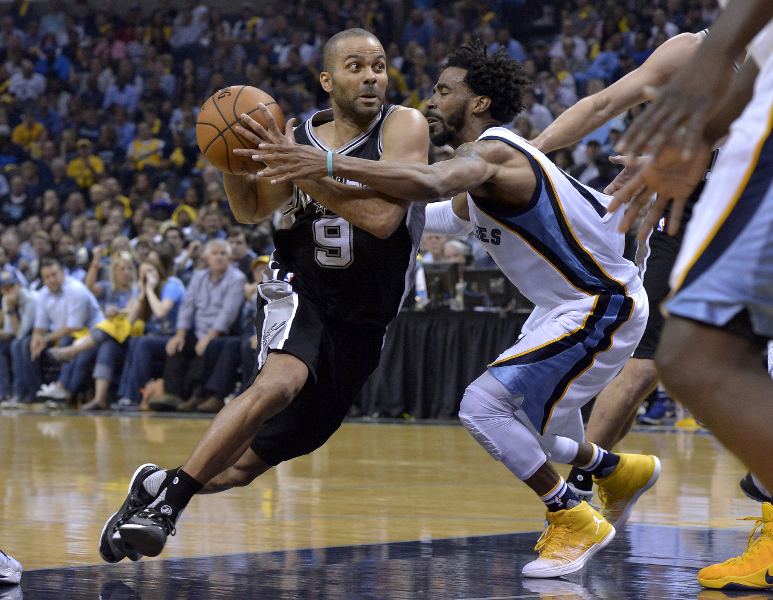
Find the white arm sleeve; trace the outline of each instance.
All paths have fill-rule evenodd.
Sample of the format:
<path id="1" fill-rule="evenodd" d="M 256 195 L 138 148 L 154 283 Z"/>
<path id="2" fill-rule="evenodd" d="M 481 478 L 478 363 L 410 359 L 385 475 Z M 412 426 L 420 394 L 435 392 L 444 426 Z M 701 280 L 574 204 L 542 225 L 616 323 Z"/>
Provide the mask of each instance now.
<path id="1" fill-rule="evenodd" d="M 425 225 L 424 232 L 448 235 L 462 235 L 472 232 L 472 226 L 470 221 L 461 218 L 453 211 L 452 200 L 448 200 L 427 204 L 425 212 Z"/>

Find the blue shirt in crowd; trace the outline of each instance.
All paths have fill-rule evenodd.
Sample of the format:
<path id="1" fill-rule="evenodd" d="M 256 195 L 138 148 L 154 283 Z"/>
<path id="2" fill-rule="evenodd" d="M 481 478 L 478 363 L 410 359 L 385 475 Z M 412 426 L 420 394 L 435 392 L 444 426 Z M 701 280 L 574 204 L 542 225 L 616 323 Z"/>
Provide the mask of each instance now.
<path id="1" fill-rule="evenodd" d="M 69 276 L 65 276 L 63 284 L 58 293 L 52 293 L 48 287 L 44 286 L 39 290 L 34 327 L 52 332 L 65 327 L 77 330 L 94 326 L 105 318 L 95 297 L 84 284 Z"/>
<path id="2" fill-rule="evenodd" d="M 181 280 L 175 277 L 170 277 L 163 286 L 159 298 L 162 302 L 167 299 L 172 299 L 174 303 L 172 308 L 162 320 L 154 315 L 151 318 L 145 325 L 145 334 L 174 335 L 180 307 L 186 294 L 185 288 Z"/>

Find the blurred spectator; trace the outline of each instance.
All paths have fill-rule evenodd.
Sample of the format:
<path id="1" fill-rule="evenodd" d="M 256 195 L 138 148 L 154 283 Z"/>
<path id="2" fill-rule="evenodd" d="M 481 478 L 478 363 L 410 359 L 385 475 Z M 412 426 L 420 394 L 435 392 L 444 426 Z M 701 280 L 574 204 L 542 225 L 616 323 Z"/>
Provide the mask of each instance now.
<path id="1" fill-rule="evenodd" d="M 541 131 L 545 130 L 553 121 L 554 119 L 549 109 L 536 101 L 536 97 L 532 89 L 524 91 L 523 99 L 524 109 L 517 117 L 525 116 L 529 119 L 531 126 Z"/>
<path id="2" fill-rule="evenodd" d="M 16 225 L 33 213 L 34 209 L 34 198 L 28 196 L 25 190 L 24 178 L 20 175 L 15 175 L 10 178 L 10 189 L 7 195 L 0 197 L 0 223 L 7 225 Z"/>
<path id="3" fill-rule="evenodd" d="M 72 65 L 67 57 L 57 48 L 54 35 L 46 35 L 43 41 L 42 56 L 37 62 L 35 66 L 35 71 L 47 78 L 52 77 L 58 77 L 61 81 L 66 82 L 71 78 L 72 70 Z"/>
<path id="4" fill-rule="evenodd" d="M 142 122 L 138 125 L 137 132 L 137 136 L 130 146 L 126 156 L 132 168 L 139 171 L 145 168 L 155 169 L 161 165 L 161 158 L 164 146 L 164 142 L 160 139 L 153 136 L 150 126 L 146 122 Z"/>
<path id="5" fill-rule="evenodd" d="M 6 49 L 9 45 L 10 37 L 15 36 L 21 40 L 25 35 L 23 31 L 15 26 L 14 19 L 9 15 L 4 15 L 0 21 L 0 50 Z"/>
<path id="6" fill-rule="evenodd" d="M 104 318 L 96 299 L 83 284 L 70 277 L 66 277 L 59 262 L 51 258 L 45 258 L 40 265 L 41 275 L 44 285 L 39 294 L 34 327 L 29 349 L 23 349 L 23 360 L 31 376 L 23 393 L 22 402 L 31 400 L 31 394 L 42 381 L 40 357 L 44 350 L 53 344 L 64 346 L 86 333 L 88 328 L 94 326 Z M 93 357 L 90 353 L 83 353 L 72 363 L 62 365 L 59 377 L 55 383 L 41 386 L 36 396 L 62 402 L 72 398 L 80 382 L 71 377 L 78 374 Z"/>
<path id="7" fill-rule="evenodd" d="M 577 31 L 579 36 L 586 39 L 592 35 L 593 31 L 600 19 L 599 15 L 590 0 L 575 0 L 576 8 L 571 14 L 571 18 Z"/>
<path id="8" fill-rule="evenodd" d="M 223 240 L 212 240 L 204 247 L 208 267 L 194 274 L 178 316 L 176 333 L 166 345 L 167 359 L 164 371 L 164 387 L 167 394 L 155 404 L 156 409 L 176 409 L 184 400 L 193 396 L 200 397 L 200 391 L 193 389 L 202 381 L 201 358 L 211 340 L 222 335 L 228 335 L 236 324 L 243 301 L 243 288 L 246 278 L 238 269 L 231 265 L 231 252 L 229 244 Z"/>
<path id="9" fill-rule="evenodd" d="M 132 113 L 137 110 L 140 95 L 137 87 L 132 83 L 130 74 L 124 71 L 119 73 L 115 82 L 107 90 L 104 96 L 103 105 L 103 109 L 108 110 L 115 104 L 120 106 L 130 113 Z"/>
<path id="10" fill-rule="evenodd" d="M 23 348 L 29 345 L 36 314 L 37 293 L 27 288 L 25 280 L 18 271 L 6 265 L 0 273 L 0 292 L 2 296 L 3 329 L 0 333 L 0 396 L 3 401 L 0 405 L 6 408 L 21 405 L 21 399 L 25 394 L 25 379 L 30 375 L 25 369 L 26 364 L 23 358 Z"/>
<path id="11" fill-rule="evenodd" d="M 422 237 L 420 248 L 421 260 L 424 263 L 430 263 L 444 260 L 443 257 L 443 245 L 447 238 L 444 234 L 424 233 Z"/>
<path id="12" fill-rule="evenodd" d="M 432 21 L 426 18 L 424 12 L 421 8 L 414 8 L 410 14 L 409 20 L 404 27 L 402 41 L 404 48 L 412 41 L 416 42 L 427 52 L 431 51 L 430 50 L 434 34 L 434 27 Z"/>
<path id="13" fill-rule="evenodd" d="M 19 145 L 12 141 L 12 135 L 10 127 L 5 124 L 0 124 L 0 169 L 8 169 L 9 166 L 19 165 L 27 160 L 28 156 L 24 149 Z"/>
<path id="14" fill-rule="evenodd" d="M 40 20 L 40 30 L 43 35 L 50 33 L 56 34 L 65 30 L 65 20 L 66 16 L 64 12 L 61 8 L 61 4 L 59 0 L 50 0 L 47 8 Z"/>
<path id="15" fill-rule="evenodd" d="M 72 159 L 67 166 L 67 176 L 73 178 L 78 186 L 82 190 L 86 190 L 92 186 L 95 182 L 103 176 L 105 170 L 104 165 L 100 158 L 92 154 L 92 143 L 87 139 L 81 137 L 76 144 L 78 154 L 77 158 Z"/>
<path id="16" fill-rule="evenodd" d="M 8 263 L 6 263 L 23 272 L 29 268 L 29 262 L 27 258 L 21 254 L 20 249 L 21 242 L 17 230 L 13 228 L 8 228 L 0 237 L 0 244 L 5 252 Z"/>
<path id="17" fill-rule="evenodd" d="M 599 172 L 596 160 L 601 154 L 601 144 L 595 140 L 590 140 L 585 147 L 585 160 L 583 164 L 579 164 L 572 169 L 569 174 L 582 183 L 587 185 L 593 178 L 598 177 Z"/>
<path id="18" fill-rule="evenodd" d="M 252 263 L 256 256 L 254 252 L 249 247 L 247 243 L 247 238 L 244 229 L 235 225 L 227 232 L 227 241 L 231 247 L 233 265 L 237 267 L 245 276 L 248 282 L 253 282 L 252 267 Z"/>
<path id="19" fill-rule="evenodd" d="M 522 62 L 527 59 L 527 55 L 522 45 L 516 40 L 512 36 L 508 28 L 502 26 L 497 33 L 497 39 L 489 47 L 489 53 L 494 53 L 498 48 L 503 48 L 508 58 L 517 60 Z"/>
<path id="20" fill-rule="evenodd" d="M 38 141 L 45 130 L 45 127 L 35 119 L 35 111 L 33 107 L 27 107 L 24 112 L 24 117 L 21 123 L 14 128 L 12 132 L 11 141 L 24 149 L 29 153 L 32 149 L 34 144 Z"/>
<path id="21" fill-rule="evenodd" d="M 656 8 L 653 13 L 652 21 L 653 23 L 650 33 L 650 43 L 653 44 L 655 39 L 661 32 L 665 33 L 667 40 L 679 33 L 679 29 L 675 24 L 668 21 L 666 13 L 662 8 Z"/>
<path id="22" fill-rule="evenodd" d="M 8 88 L 8 92 L 20 103 L 36 101 L 46 90 L 46 81 L 43 75 L 34 71 L 35 67 L 31 60 L 25 59 L 21 61 L 21 70 L 13 74 L 10 78 Z"/>
<path id="23" fill-rule="evenodd" d="M 93 261 L 86 278 L 85 284 L 100 302 L 105 319 L 89 329 L 88 333 L 69 346 L 62 348 L 52 348 L 48 353 L 59 362 L 72 362 L 79 356 L 88 352 L 94 353 L 96 362 L 92 376 L 95 382 L 95 394 L 93 400 L 83 406 L 81 410 L 107 409 L 109 388 L 112 383 L 118 383 L 125 352 L 125 342 L 131 334 L 133 321 L 129 320 L 128 315 L 133 311 L 136 300 L 136 291 L 135 286 L 137 275 L 132 255 L 127 252 L 119 252 L 111 256 L 109 281 L 96 281 L 102 264 L 98 261 Z M 78 379 L 85 379 L 85 372 L 71 374 L 71 386 L 75 387 Z"/>
<path id="24" fill-rule="evenodd" d="M 575 25 L 572 19 L 563 19 L 561 33 L 555 40 L 550 50 L 550 57 L 562 57 L 564 53 L 564 40 L 569 39 L 574 42 L 574 54 L 579 58 L 583 58 L 587 57 L 588 51 L 588 45 L 584 39 L 577 35 Z"/>
<path id="25" fill-rule="evenodd" d="M 51 161 L 52 179 L 51 186 L 57 194 L 60 199 L 68 198 L 71 192 L 79 190 L 75 179 L 67 175 L 67 164 L 63 157 L 58 156 Z"/>

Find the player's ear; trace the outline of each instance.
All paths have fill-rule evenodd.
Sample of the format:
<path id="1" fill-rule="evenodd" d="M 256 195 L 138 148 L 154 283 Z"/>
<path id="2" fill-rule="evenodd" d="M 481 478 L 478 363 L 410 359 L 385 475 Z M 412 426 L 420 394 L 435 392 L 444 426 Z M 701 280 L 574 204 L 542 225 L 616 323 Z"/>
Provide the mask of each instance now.
<path id="1" fill-rule="evenodd" d="M 482 113 L 486 111 L 490 108 L 491 104 L 491 98 L 487 96 L 478 96 L 475 101 L 473 105 L 473 113 L 476 114 Z"/>
<path id="2" fill-rule="evenodd" d="M 333 89 L 332 82 L 332 75 L 328 72 L 324 71 L 320 73 L 320 82 L 323 89 L 326 93 L 331 93 Z"/>

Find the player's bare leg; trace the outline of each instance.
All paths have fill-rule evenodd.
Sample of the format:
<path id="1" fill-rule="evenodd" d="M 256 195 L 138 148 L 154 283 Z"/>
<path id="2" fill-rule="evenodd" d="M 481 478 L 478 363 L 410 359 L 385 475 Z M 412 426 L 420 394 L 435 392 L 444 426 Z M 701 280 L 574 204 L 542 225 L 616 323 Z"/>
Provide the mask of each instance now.
<path id="1" fill-rule="evenodd" d="M 656 359 L 657 368 L 664 385 L 675 398 L 682 403 L 716 436 L 719 441 L 740 458 L 761 481 L 767 489 L 773 489 L 773 464 L 770 460 L 770 449 L 773 445 L 773 430 L 769 417 L 773 412 L 773 382 L 760 360 L 760 349 L 751 342 L 718 328 L 673 316 L 666 321 Z"/>
<path id="2" fill-rule="evenodd" d="M 153 465 L 143 465 L 136 472 L 130 485 L 128 497 L 121 509 L 108 520 L 100 538 L 100 552 L 107 562 L 117 562 L 126 556 L 136 561 L 141 555 L 155 556 L 161 553 L 168 535 L 174 534 L 176 521 L 192 497 L 196 494 L 214 477 L 227 470 L 243 458 L 255 436 L 265 422 L 286 408 L 303 387 L 308 377 L 308 369 L 304 363 L 290 354 L 270 353 L 254 384 L 220 411 L 204 434 L 190 458 L 183 467 L 164 471 Z"/>
<path id="3" fill-rule="evenodd" d="M 658 378 L 654 360 L 630 358 L 621 371 L 604 389 L 597 397 L 586 428 L 585 439 L 603 448 L 612 449 L 629 431 L 636 417 L 638 408 L 644 400 L 656 387 Z M 575 466 L 567 478 L 567 484 L 579 498 L 590 503 L 593 501 L 593 480 Z"/>
<path id="4" fill-rule="evenodd" d="M 248 485 L 256 478 L 272 468 L 273 467 L 264 461 L 254 452 L 252 448 L 248 448 L 240 459 L 233 465 L 221 473 L 212 478 L 198 494 L 210 494 L 225 491 L 237 487 L 243 487 Z"/>
<path id="5" fill-rule="evenodd" d="M 635 419 L 639 407 L 647 396 L 656 388 L 658 379 L 654 360 L 630 358 L 620 372 L 597 397 L 586 428 L 586 439 L 604 448 L 612 449 L 627 434 Z"/>

